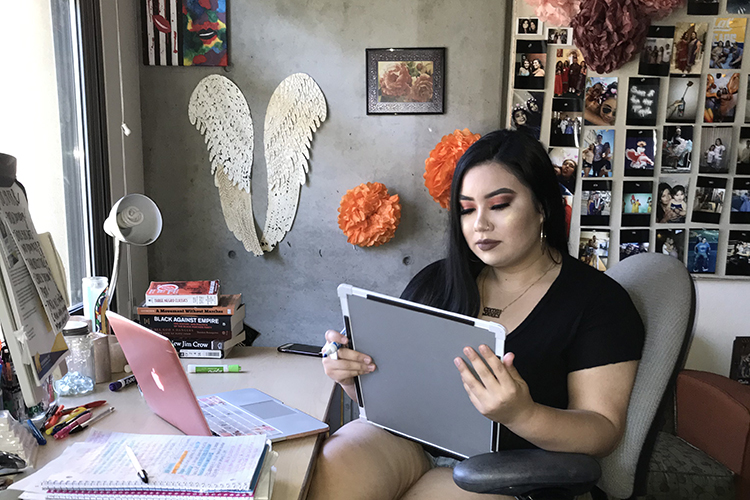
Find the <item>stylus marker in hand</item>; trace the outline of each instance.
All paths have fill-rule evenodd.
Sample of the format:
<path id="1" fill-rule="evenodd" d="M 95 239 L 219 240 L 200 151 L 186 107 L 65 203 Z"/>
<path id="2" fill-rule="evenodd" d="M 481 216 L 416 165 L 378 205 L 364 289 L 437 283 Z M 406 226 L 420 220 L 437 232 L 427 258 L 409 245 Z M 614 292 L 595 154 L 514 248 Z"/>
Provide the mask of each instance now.
<path id="1" fill-rule="evenodd" d="M 332 342 L 328 341 L 323 347 L 321 351 L 323 357 L 329 357 L 332 359 L 337 360 L 338 358 L 337 351 L 342 345 L 336 342 Z"/>

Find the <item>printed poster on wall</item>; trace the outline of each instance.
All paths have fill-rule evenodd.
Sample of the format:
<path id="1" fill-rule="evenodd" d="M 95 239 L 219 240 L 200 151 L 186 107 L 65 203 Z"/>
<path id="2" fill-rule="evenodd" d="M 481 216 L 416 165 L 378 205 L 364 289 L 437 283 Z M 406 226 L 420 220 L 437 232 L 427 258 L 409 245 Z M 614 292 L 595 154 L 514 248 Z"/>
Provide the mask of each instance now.
<path id="1" fill-rule="evenodd" d="M 228 66 L 228 54 L 227 0 L 142 0 L 143 38 L 144 64 L 162 66 Z"/>

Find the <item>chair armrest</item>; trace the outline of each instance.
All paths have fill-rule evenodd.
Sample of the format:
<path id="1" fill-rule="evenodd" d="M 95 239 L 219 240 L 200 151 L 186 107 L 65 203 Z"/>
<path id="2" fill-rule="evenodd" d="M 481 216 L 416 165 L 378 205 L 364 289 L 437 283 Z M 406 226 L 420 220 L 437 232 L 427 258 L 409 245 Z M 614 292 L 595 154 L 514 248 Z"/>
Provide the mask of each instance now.
<path id="1" fill-rule="evenodd" d="M 750 471 L 750 388 L 726 377 L 712 373 L 692 370 L 684 370 L 678 375 L 676 392 L 677 408 L 677 435 L 686 441 L 709 455 L 737 474 Z"/>
<path id="2" fill-rule="evenodd" d="M 590 491 L 599 479 L 601 474 L 601 469 L 597 460 L 590 456 L 581 454 L 552 452 L 535 449 L 531 450 L 512 450 L 483 454 L 471 457 L 456 465 L 453 474 L 454 482 L 464 490 L 480 493 L 502 494 L 513 496 L 527 495 L 537 490 L 567 490 L 571 496 L 582 494 Z"/>

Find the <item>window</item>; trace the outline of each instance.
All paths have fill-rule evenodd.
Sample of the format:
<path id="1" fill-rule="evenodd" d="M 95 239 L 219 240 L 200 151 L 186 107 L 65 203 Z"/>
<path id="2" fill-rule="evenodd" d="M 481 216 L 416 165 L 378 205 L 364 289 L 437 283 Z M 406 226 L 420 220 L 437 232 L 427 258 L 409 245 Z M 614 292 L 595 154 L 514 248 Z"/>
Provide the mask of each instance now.
<path id="1" fill-rule="evenodd" d="M 1 108 L 0 133 L 0 151 L 14 156 L 18 159 L 17 178 L 26 188 L 31 215 L 38 232 L 50 232 L 66 269 L 68 292 L 73 308 L 82 302 L 81 278 L 92 275 L 109 275 L 111 263 L 111 247 L 101 229 L 109 208 L 107 156 L 105 146 L 106 136 L 102 101 L 100 24 L 96 0 L 25 0 L 16 6 L 18 18 L 27 20 L 23 50 L 3 61 L 4 75 L 0 82 Z"/>

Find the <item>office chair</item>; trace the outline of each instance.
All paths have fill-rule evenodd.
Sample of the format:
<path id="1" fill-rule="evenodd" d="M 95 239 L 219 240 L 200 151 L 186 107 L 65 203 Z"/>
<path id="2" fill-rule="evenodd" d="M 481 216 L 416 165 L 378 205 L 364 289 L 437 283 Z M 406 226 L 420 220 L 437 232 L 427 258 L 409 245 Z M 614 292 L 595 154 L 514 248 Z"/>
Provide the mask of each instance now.
<path id="1" fill-rule="evenodd" d="M 660 415 L 665 404 L 664 394 L 675 385 L 677 374 L 683 367 L 691 338 L 695 313 L 695 292 L 692 280 L 685 266 L 677 259 L 662 254 L 645 253 L 628 257 L 605 272 L 627 290 L 643 321 L 646 334 L 644 347 L 628 409 L 626 427 L 622 440 L 613 453 L 601 460 L 582 454 L 551 452 L 540 450 L 511 450 L 473 456 L 457 465 L 453 474 L 454 481 L 461 488 L 472 492 L 510 495 L 520 499 L 570 499 L 590 491 L 594 498 L 604 498 L 604 493 L 620 499 L 645 494 L 648 464 L 661 423 Z"/>

